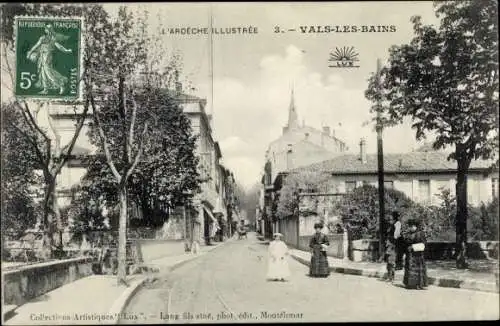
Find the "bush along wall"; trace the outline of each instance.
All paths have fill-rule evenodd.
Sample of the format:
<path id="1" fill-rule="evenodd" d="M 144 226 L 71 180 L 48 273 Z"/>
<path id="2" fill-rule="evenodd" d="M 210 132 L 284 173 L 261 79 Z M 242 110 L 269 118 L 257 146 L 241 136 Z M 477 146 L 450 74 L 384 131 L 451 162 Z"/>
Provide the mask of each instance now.
<path id="1" fill-rule="evenodd" d="M 441 205 L 424 206 L 413 201 L 402 192 L 392 189 L 385 189 L 385 226 L 392 211 L 397 210 L 400 214 L 400 219 L 405 229 L 407 219 L 416 219 L 421 221 L 429 241 L 455 242 L 455 224 L 456 202 L 448 190 L 442 190 L 438 195 L 441 199 Z M 376 187 L 369 185 L 364 185 L 345 195 L 340 201 L 335 204 L 343 223 L 349 228 L 352 240 L 365 238 L 378 239 L 379 225 L 378 219 L 379 211 L 378 191 Z M 468 229 L 470 241 L 498 240 L 499 220 L 499 202 L 497 198 L 488 204 L 483 204 L 479 207 L 469 207 Z"/>

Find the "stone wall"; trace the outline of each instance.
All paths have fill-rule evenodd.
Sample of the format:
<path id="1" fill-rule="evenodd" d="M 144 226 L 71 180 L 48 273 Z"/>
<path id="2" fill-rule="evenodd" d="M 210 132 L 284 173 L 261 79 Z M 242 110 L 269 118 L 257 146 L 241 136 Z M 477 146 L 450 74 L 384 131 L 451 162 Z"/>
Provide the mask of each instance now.
<path id="1" fill-rule="evenodd" d="M 297 227 L 297 217 L 293 216 L 292 216 L 285 219 L 282 219 L 278 220 L 278 232 L 282 233 L 284 235 L 283 240 L 284 241 L 289 245 L 296 247 L 298 242 L 297 237 L 297 232 L 298 234 Z"/>
<path id="2" fill-rule="evenodd" d="M 329 239 L 330 245 L 327 250 L 327 255 L 333 257 L 342 259 L 344 257 L 343 252 L 343 238 L 342 234 L 327 235 L 328 239 Z M 299 236 L 299 247 L 297 248 L 296 243 L 286 243 L 291 247 L 299 249 L 300 250 L 309 251 L 309 242 L 313 235 L 309 235 L 305 236 Z"/>
<path id="3" fill-rule="evenodd" d="M 3 291 L 4 301 L 4 305 L 21 305 L 30 300 L 64 285 L 93 274 L 92 269 L 92 258 L 84 257 L 24 266 L 14 270 L 2 272 Z"/>
<path id="4" fill-rule="evenodd" d="M 378 240 L 366 239 L 352 241 L 351 245 L 352 251 L 352 260 L 357 261 L 375 261 L 379 259 L 378 249 L 379 245 Z M 499 245 L 498 241 L 480 241 L 476 242 L 469 242 L 467 245 L 467 257 L 471 259 L 498 259 Z M 443 260 L 454 259 L 455 247 L 455 242 L 428 242 L 425 252 L 425 256 L 427 260 Z"/>
<path id="5" fill-rule="evenodd" d="M 145 240 L 136 240 L 140 243 L 142 252 L 142 256 L 145 263 L 151 262 L 153 260 L 164 257 L 169 256 L 173 256 L 180 255 L 184 254 L 184 240 Z"/>

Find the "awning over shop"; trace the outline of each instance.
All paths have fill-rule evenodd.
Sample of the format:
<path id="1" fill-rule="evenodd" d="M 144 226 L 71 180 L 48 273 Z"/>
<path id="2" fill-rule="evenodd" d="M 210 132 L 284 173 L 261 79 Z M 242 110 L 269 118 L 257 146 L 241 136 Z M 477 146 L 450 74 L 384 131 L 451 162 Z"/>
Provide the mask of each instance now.
<path id="1" fill-rule="evenodd" d="M 212 220 L 212 222 L 217 222 L 217 220 L 213 215 L 210 209 L 209 209 L 205 206 L 203 206 L 204 210 L 205 210 Z"/>

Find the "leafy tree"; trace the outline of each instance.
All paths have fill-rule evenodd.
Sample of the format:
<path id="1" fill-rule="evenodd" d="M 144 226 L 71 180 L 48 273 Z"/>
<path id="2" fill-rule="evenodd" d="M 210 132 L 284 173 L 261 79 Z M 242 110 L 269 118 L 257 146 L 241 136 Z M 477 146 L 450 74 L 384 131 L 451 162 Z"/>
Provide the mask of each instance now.
<path id="1" fill-rule="evenodd" d="M 59 132 L 52 121 L 52 117 L 48 114 L 49 127 L 45 126 L 38 122 L 36 118 L 37 114 L 43 110 L 51 110 L 46 102 L 30 102 L 19 99 L 9 99 L 16 109 L 23 122 L 19 125 L 13 125 L 26 143 L 30 144 L 37 166 L 43 174 L 44 191 L 43 208 L 43 224 L 51 239 L 53 249 L 55 241 L 53 234 L 57 231 L 62 235 L 63 221 L 57 201 L 56 188 L 56 180 L 58 176 L 70 157 L 76 141 L 82 128 L 89 109 L 89 103 L 87 99 L 84 103 L 67 103 L 74 108 L 76 125 L 74 133 L 69 143 L 63 146 Z M 14 15 L 64 16 L 82 16 L 87 27 L 84 39 L 86 44 L 84 56 L 84 70 L 82 78 L 90 71 L 98 71 L 104 65 L 105 57 L 100 50 L 104 40 L 108 37 L 108 32 L 113 29 L 107 23 L 107 14 L 100 5 L 73 5 L 51 4 L 21 4 L 16 3 L 2 5 L 2 56 L 6 62 L 2 67 L 2 84 L 11 90 L 14 83 L 13 71 L 10 63 L 14 57 L 14 38 L 12 26 L 14 25 Z M 7 81 L 3 76 L 9 76 L 11 80 Z M 59 245 L 62 250 L 62 239 L 60 238 Z"/>
<path id="2" fill-rule="evenodd" d="M 466 268 L 465 251 L 467 239 L 467 175 L 471 161 L 476 158 L 488 159 L 498 155 L 498 127 L 499 123 L 498 102 L 498 6 L 497 1 L 487 0 L 483 1 L 440 1 L 435 3 L 437 17 L 441 19 L 439 27 L 423 25 L 420 16 L 412 17 L 415 36 L 410 43 L 391 47 L 389 51 L 389 62 L 378 75 L 370 78 L 366 97 L 376 103 L 372 108 L 372 112 L 380 112 L 379 123 L 390 126 L 402 122 L 404 117 L 410 117 L 413 121 L 417 139 L 423 139 L 428 132 L 437 134 L 432 147 L 437 150 L 451 145 L 454 149 L 449 158 L 457 161 L 457 182 L 456 187 L 457 201 L 456 222 L 457 268 Z"/>
<path id="3" fill-rule="evenodd" d="M 37 169 L 35 155 L 29 143 L 25 142 L 17 128 L 23 124 L 23 120 L 14 106 L 11 104 L 2 106 L 2 155 L 2 180 L 1 184 L 2 202 L 2 217 L 1 222 L 4 235 L 8 233 L 17 237 L 21 236 L 26 229 L 34 227 L 37 221 L 39 207 L 32 198 L 36 195 L 33 187 L 41 183 L 40 178 L 33 172 Z"/>
<path id="4" fill-rule="evenodd" d="M 499 217 L 500 213 L 499 208 L 499 200 L 497 196 L 494 200 L 487 204 L 482 203 L 480 207 L 480 217 L 478 222 L 474 226 L 474 230 L 478 230 L 475 235 L 479 240 L 491 240 L 498 241 L 499 237 Z"/>
<path id="5" fill-rule="evenodd" d="M 299 198 L 298 196 L 300 192 L 318 192 L 321 186 L 328 179 L 328 174 L 317 171 L 311 171 L 305 170 L 287 175 L 284 181 L 283 187 L 281 189 L 277 200 L 276 215 L 280 218 L 286 218 L 299 213 Z M 314 211 L 314 207 L 310 207 L 306 213 L 306 215 L 310 211 Z"/>
<path id="6" fill-rule="evenodd" d="M 99 147 L 98 155 L 92 164 L 91 170 L 102 182 L 94 182 L 94 186 L 107 189 L 104 199 L 107 205 L 119 202 L 119 213 L 118 283 L 125 282 L 126 271 L 125 260 L 125 245 L 129 204 L 131 199 L 140 204 L 145 214 L 150 214 L 157 205 L 160 209 L 182 203 L 197 192 L 200 180 L 196 169 L 198 161 L 194 155 L 195 138 L 191 133 L 190 123 L 187 117 L 183 114 L 177 98 L 180 94 L 169 92 L 173 85 L 177 86 L 179 73 L 178 58 L 174 57 L 167 60 L 159 60 L 154 44 L 160 43 L 148 36 L 146 23 L 147 15 L 135 16 L 121 7 L 117 19 L 113 24 L 113 34 L 107 38 L 104 47 L 113 52 L 110 62 L 99 71 L 92 72 L 85 81 L 91 105 L 93 121 L 90 130 L 90 140 Z"/>
<path id="7" fill-rule="evenodd" d="M 344 195 L 342 199 L 335 204 L 335 206 L 344 224 L 349 224 L 350 230 L 353 234 L 353 239 L 358 239 L 364 236 L 368 236 L 373 238 L 377 238 L 379 234 L 379 225 L 378 218 L 379 210 L 378 189 L 370 185 L 363 185 Z M 386 220 L 384 224 L 387 224 L 387 216 L 396 210 L 400 213 L 402 219 L 407 219 L 409 215 L 407 211 L 416 206 L 411 199 L 407 197 L 404 193 L 393 189 L 385 189 L 385 202 Z"/>
<path id="8" fill-rule="evenodd" d="M 176 100 L 170 93 L 163 90 L 154 95 L 150 91 L 149 106 L 138 106 L 137 116 L 155 115 L 154 127 L 148 130 L 144 137 L 148 139 L 143 145 L 143 153 L 136 167 L 127 182 L 127 192 L 128 200 L 137 203 L 143 217 L 143 224 L 155 227 L 160 226 L 167 217 L 167 207 L 174 207 L 185 203 L 198 191 L 200 180 L 196 167 L 198 160 L 195 154 L 195 138 L 192 134 L 190 122 L 183 113 Z M 90 196 L 100 197 L 104 205 L 110 209 L 118 205 L 118 196 L 115 179 L 107 163 L 104 155 L 101 150 L 89 163 L 88 173 L 84 179 L 90 185 L 82 190 L 88 191 Z M 123 134 L 106 127 L 106 135 L 111 143 L 119 144 Z M 90 131 L 92 142 L 100 147 L 100 138 L 95 125 Z M 112 148 L 115 163 L 120 166 L 124 165 L 116 146 Z M 104 124 L 112 123 L 115 119 L 110 115 L 103 114 L 101 118 Z"/>

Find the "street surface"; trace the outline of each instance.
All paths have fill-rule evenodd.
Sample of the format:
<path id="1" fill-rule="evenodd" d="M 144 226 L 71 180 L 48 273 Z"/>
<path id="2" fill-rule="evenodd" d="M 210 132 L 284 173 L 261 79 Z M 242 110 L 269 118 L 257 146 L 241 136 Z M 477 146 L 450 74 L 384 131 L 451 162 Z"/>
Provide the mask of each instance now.
<path id="1" fill-rule="evenodd" d="M 334 273 L 327 279 L 307 277 L 308 267 L 289 257 L 292 276 L 290 282 L 268 282 L 265 278 L 267 263 L 267 245 L 257 240 L 254 233 L 250 233 L 247 239 L 231 241 L 199 258 L 182 265 L 170 273 L 162 272 L 158 280 L 142 288 L 131 300 L 122 316 L 121 323 L 157 323 L 292 322 L 386 321 L 473 320 L 499 318 L 499 294 L 431 286 L 423 291 L 405 289 L 398 284 L 392 285 L 378 279 Z"/>

